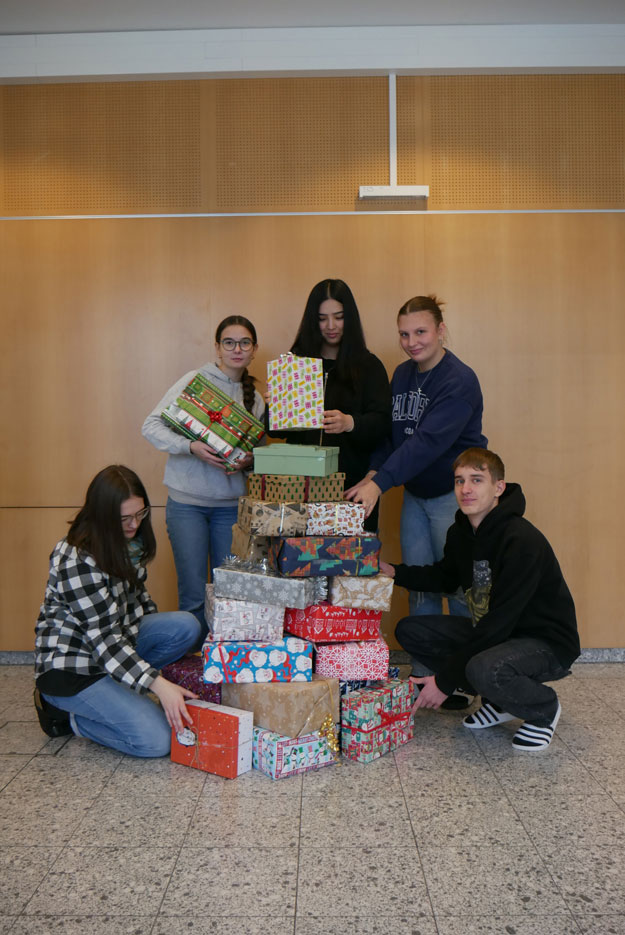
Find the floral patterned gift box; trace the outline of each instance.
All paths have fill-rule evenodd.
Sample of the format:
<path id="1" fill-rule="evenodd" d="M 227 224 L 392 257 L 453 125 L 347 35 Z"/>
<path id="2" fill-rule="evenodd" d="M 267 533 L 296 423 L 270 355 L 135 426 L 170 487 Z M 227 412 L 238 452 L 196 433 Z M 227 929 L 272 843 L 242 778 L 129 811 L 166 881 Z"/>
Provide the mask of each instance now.
<path id="1" fill-rule="evenodd" d="M 368 578 L 343 575 L 330 578 L 328 601 L 332 604 L 340 606 L 383 611 L 390 610 L 393 590 L 394 578 L 381 574 Z"/>
<path id="2" fill-rule="evenodd" d="M 203 671 L 204 665 L 202 656 L 198 654 L 188 654 L 175 662 L 165 665 L 160 672 L 164 678 L 173 683 L 193 691 L 202 700 L 219 704 L 221 700 L 221 685 L 206 683 L 203 678 Z"/>
<path id="3" fill-rule="evenodd" d="M 299 357 L 289 352 L 267 363 L 269 426 L 271 430 L 323 428 L 324 395 L 323 362 L 320 358 Z"/>
<path id="4" fill-rule="evenodd" d="M 343 696 L 341 703 L 341 747 L 343 755 L 361 762 L 371 762 L 410 740 L 413 735 L 414 718 L 410 711 L 413 703 L 411 684 L 407 681 L 391 680 L 379 687 L 352 692 Z"/>
<path id="5" fill-rule="evenodd" d="M 217 642 L 207 641 L 203 646 L 204 662 L 204 681 L 216 683 L 226 683 L 310 681 L 312 677 L 312 644 L 296 638 L 290 637 L 274 642 Z"/>
<path id="6" fill-rule="evenodd" d="M 208 624 L 210 640 L 219 641 L 253 641 L 260 640 L 272 642 L 282 639 L 285 609 L 281 606 L 214 597 L 214 587 L 210 584 L 206 586 L 205 615 Z"/>
<path id="7" fill-rule="evenodd" d="M 389 648 L 382 638 L 376 640 L 317 645 L 316 652 L 315 672 L 319 675 L 325 677 L 335 677 L 341 680 L 364 679 L 385 679 L 388 673 L 389 659 Z"/>

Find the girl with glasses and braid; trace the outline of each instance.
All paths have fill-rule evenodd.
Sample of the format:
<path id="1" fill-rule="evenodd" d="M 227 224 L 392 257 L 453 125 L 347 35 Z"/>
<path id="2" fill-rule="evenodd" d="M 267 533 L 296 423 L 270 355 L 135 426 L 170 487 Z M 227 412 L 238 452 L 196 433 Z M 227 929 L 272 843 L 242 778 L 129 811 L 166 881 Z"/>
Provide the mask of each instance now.
<path id="1" fill-rule="evenodd" d="M 192 614 L 178 611 L 159 614 L 145 587 L 146 565 L 154 556 L 156 547 L 150 519 L 150 506 L 146 490 L 137 475 L 127 467 L 113 464 L 99 472 L 88 487 L 85 503 L 71 524 L 67 536 L 57 544 L 51 556 L 49 577 L 36 628 L 35 670 L 36 674 L 35 704 L 42 729 L 51 737 L 73 733 L 137 757 L 157 757 L 169 754 L 172 726 L 179 732 L 190 720 L 184 698 L 196 697 L 193 693 L 164 679 L 159 668 L 180 658 L 199 638 L 200 625 Z M 162 706 L 154 704 L 147 692 L 156 694 Z"/>
<path id="2" fill-rule="evenodd" d="M 177 575 L 179 609 L 192 612 L 201 624 L 200 646 L 208 631 L 204 613 L 205 589 L 208 578 L 208 566 L 212 569 L 221 565 L 231 549 L 232 527 L 237 521 L 238 498 L 246 494 L 246 478 L 243 471 L 252 465 L 253 455 L 238 463 L 236 472 L 226 472 L 223 462 L 213 454 L 203 441 L 190 441 L 169 428 L 161 418 L 162 411 L 174 401 L 198 371 L 193 370 L 185 374 L 170 388 L 145 420 L 142 429 L 143 436 L 158 449 L 169 453 L 163 480 L 168 489 L 166 512 L 167 529 L 173 552 Z M 262 421 L 265 407 L 263 399 L 255 389 L 255 379 L 247 372 L 258 348 L 256 331 L 253 324 L 244 316 L 234 315 L 224 319 L 217 328 L 215 336 L 216 362 L 205 363 L 198 372 L 229 397 L 243 405 L 253 415 Z"/>

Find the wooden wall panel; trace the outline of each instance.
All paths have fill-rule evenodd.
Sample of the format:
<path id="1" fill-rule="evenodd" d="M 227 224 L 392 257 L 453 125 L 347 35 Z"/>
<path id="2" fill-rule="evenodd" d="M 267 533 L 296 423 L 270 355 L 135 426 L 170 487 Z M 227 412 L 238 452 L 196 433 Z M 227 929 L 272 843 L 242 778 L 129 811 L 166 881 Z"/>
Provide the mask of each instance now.
<path id="1" fill-rule="evenodd" d="M 409 296 L 433 290 L 446 300 L 452 350 L 477 370 L 485 393 L 485 430 L 507 464 L 510 479 L 521 480 L 528 496 L 528 514 L 552 540 L 576 599 L 586 646 L 623 646 L 618 610 L 619 550 L 624 508 L 618 496 L 615 466 L 622 460 L 625 383 L 623 317 L 625 283 L 620 263 L 625 247 L 625 219 L 622 215 L 432 216 L 379 216 L 2 222 L 0 226 L 0 272 L 4 286 L 2 321 L 8 355 L 0 376 L 2 400 L 1 552 L 4 648 L 30 649 L 32 616 L 42 596 L 46 557 L 59 534 L 59 523 L 41 519 L 74 511 L 95 471 L 116 460 L 134 467 L 146 482 L 154 504 L 164 504 L 163 457 L 138 434 L 143 418 L 177 376 L 211 358 L 214 328 L 224 315 L 241 311 L 257 324 L 261 344 L 254 372 L 263 379 L 265 361 L 289 347 L 311 285 L 324 276 L 341 276 L 351 283 L 361 310 L 369 344 L 391 371 L 403 358 L 396 341 L 395 312 Z M 399 559 L 397 532 L 400 498 L 396 492 L 386 496 L 381 516 L 385 559 Z M 157 583 L 165 609 L 176 604 L 167 537 L 160 528 Z M 387 634 L 405 610 L 401 594 L 384 624 Z"/>

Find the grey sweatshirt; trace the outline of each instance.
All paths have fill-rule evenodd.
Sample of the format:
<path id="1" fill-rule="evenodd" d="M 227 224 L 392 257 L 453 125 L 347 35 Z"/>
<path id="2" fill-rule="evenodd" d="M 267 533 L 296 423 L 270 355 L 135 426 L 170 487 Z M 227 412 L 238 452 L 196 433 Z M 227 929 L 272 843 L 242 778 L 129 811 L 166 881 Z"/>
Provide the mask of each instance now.
<path id="1" fill-rule="evenodd" d="M 177 398 L 198 371 L 231 398 L 243 404 L 242 384 L 231 381 L 214 363 L 207 363 L 198 370 L 191 370 L 172 386 L 148 416 L 142 426 L 142 435 L 158 449 L 169 453 L 165 469 L 164 482 L 172 499 L 184 503 L 207 507 L 220 506 L 236 506 L 239 497 L 246 494 L 246 475 L 242 472 L 229 474 L 200 460 L 190 453 L 191 441 L 168 427 L 161 418 L 162 411 Z M 261 396 L 256 392 L 252 415 L 262 420 L 265 404 Z"/>

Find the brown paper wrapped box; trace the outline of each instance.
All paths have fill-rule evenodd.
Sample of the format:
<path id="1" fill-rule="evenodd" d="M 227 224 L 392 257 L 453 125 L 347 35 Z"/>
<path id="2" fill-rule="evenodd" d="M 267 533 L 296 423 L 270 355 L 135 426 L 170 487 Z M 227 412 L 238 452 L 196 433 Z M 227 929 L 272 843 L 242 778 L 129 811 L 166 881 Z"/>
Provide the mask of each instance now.
<path id="1" fill-rule="evenodd" d="M 268 536 L 278 536 L 301 535 L 305 533 L 307 518 L 307 509 L 306 504 L 297 502 L 275 502 L 256 500 L 249 497 L 239 497 L 237 524 L 246 532 L 257 535 Z"/>
<path id="2" fill-rule="evenodd" d="M 232 526 L 232 539 L 231 550 L 232 554 L 242 559 L 259 560 L 269 556 L 270 537 L 252 534 L 244 530 L 237 523 Z"/>
<path id="3" fill-rule="evenodd" d="M 253 711 L 254 725 L 290 737 L 302 736 L 319 729 L 328 715 L 332 716 L 333 722 L 340 720 L 340 696 L 338 678 L 319 678 L 314 675 L 311 682 L 222 684 L 222 703 L 231 707 Z"/>

